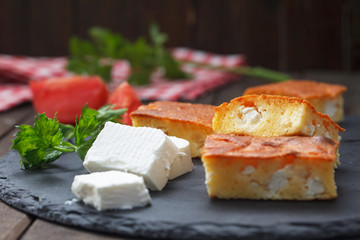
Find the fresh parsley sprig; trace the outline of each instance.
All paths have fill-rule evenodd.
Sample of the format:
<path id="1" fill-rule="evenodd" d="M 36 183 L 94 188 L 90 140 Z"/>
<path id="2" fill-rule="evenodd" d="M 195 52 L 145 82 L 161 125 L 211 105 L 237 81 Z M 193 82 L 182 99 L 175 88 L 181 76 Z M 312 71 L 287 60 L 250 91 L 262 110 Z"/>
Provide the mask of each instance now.
<path id="1" fill-rule="evenodd" d="M 142 36 L 134 42 L 125 39 L 122 35 L 103 28 L 97 27 L 91 28 L 89 32 L 90 40 L 82 40 L 76 37 L 71 38 L 70 43 L 70 50 L 71 56 L 68 62 L 67 69 L 78 74 L 99 75 L 107 82 L 111 81 L 111 71 L 116 59 L 126 59 L 131 64 L 131 73 L 128 80 L 129 84 L 140 85 L 148 84 L 152 73 L 159 68 L 164 69 L 164 76 L 168 79 L 180 79 L 189 78 L 190 75 L 182 71 L 178 63 L 173 58 L 169 52 L 163 46 L 167 40 L 167 36 L 160 32 L 156 24 L 150 25 L 150 35 L 151 45 Z"/>
<path id="2" fill-rule="evenodd" d="M 77 121 L 75 126 L 60 124 L 57 120 L 55 115 L 54 119 L 48 118 L 44 113 L 37 116 L 33 126 L 27 125 L 21 125 L 16 127 L 20 130 L 15 135 L 11 149 L 15 149 L 20 154 L 20 166 L 27 169 L 43 168 L 60 157 L 63 153 L 70 152 L 76 152 L 83 161 L 86 154 L 99 133 L 107 121 L 117 122 L 121 115 L 125 113 L 127 109 L 113 109 L 108 105 L 96 110 L 84 106 L 81 117 Z M 67 141 L 66 140 L 71 138 L 75 136 L 75 145 Z"/>

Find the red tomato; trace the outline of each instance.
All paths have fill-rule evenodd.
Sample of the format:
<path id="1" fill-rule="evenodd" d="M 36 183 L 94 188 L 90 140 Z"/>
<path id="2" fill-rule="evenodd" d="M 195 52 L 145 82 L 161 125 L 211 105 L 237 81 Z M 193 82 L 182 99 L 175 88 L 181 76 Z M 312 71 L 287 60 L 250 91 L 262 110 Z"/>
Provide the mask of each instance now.
<path id="1" fill-rule="evenodd" d="M 126 113 L 122 116 L 122 118 L 121 122 L 125 124 L 132 125 L 132 122 L 130 118 L 130 113 L 136 110 L 141 105 L 141 101 L 132 87 L 126 82 L 124 82 L 116 88 L 112 94 L 110 95 L 108 103 L 112 104 L 110 105 L 115 105 L 115 109 L 123 108 L 127 108 L 128 109 Z"/>
<path id="2" fill-rule="evenodd" d="M 33 95 L 33 103 L 35 110 L 39 113 L 45 112 L 46 115 L 52 118 L 56 112 L 57 114 L 57 119 L 62 123 L 74 124 L 77 116 L 81 115 L 82 109 L 86 103 L 88 107 L 97 109 L 107 103 L 108 95 L 108 91 L 106 85 L 102 79 L 96 76 L 87 77 L 81 76 L 75 76 L 73 77 L 68 77 L 52 79 L 41 81 L 31 81 L 30 85 Z"/>

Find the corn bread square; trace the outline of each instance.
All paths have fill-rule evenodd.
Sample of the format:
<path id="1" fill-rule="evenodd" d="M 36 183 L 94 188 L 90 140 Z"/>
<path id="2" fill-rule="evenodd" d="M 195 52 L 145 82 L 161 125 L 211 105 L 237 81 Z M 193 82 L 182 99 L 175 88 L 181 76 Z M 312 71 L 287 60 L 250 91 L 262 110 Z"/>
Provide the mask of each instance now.
<path id="1" fill-rule="evenodd" d="M 159 101 L 141 106 L 135 111 L 130 114 L 132 121 L 134 127 L 149 127 L 161 129 L 167 135 L 185 139 L 190 142 L 191 157 L 200 157 L 203 146 L 207 135 L 213 133 L 212 126 L 212 119 L 214 115 L 215 106 L 202 104 L 195 104 L 178 102 L 164 101 Z"/>
<path id="2" fill-rule="evenodd" d="M 247 95 L 233 99 L 230 103 L 224 103 L 216 108 L 212 126 L 215 133 L 234 134 L 262 137 L 281 136 L 324 136 L 336 140 L 340 140 L 339 132 L 345 131 L 338 125 L 327 115 L 317 112 L 315 108 L 307 101 L 299 98 L 273 95 Z"/>
<path id="3" fill-rule="evenodd" d="M 334 175 L 334 163 L 336 159 L 339 142 L 323 137 L 301 137 L 297 136 L 287 137 L 259 137 L 241 136 L 230 134 L 212 134 L 207 137 L 203 150 L 202 159 L 206 174 L 206 183 L 209 196 L 224 199 L 262 199 L 285 200 L 298 200 L 331 199 L 337 197 Z"/>
<path id="4" fill-rule="evenodd" d="M 248 88 L 245 90 L 244 95 L 262 94 L 287 96 L 294 97 L 298 97 L 307 100 L 314 106 L 316 110 L 322 113 L 329 115 L 332 120 L 336 122 L 341 122 L 344 118 L 344 112 L 343 108 L 344 100 L 342 94 L 346 91 L 346 87 L 338 84 L 334 84 L 324 83 L 314 81 L 306 80 L 293 80 L 277 83 L 266 84 Z"/>

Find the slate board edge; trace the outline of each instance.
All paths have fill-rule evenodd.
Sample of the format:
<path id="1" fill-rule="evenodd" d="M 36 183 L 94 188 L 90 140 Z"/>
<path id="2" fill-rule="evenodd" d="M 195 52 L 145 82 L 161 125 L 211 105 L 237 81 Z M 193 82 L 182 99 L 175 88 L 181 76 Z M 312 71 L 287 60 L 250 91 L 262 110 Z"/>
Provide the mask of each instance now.
<path id="1" fill-rule="evenodd" d="M 54 204 L 45 199 L 40 199 L 32 194 L 31 191 L 24 189 L 17 189 L 13 181 L 6 178 L 6 174 L 0 171 L 0 199 L 12 206 L 27 213 L 41 218 L 50 221 L 73 227 L 77 227 L 93 231 L 117 234 L 122 236 L 163 239 L 217 239 L 221 238 L 242 239 L 318 239 L 344 237 L 352 237 L 360 235 L 360 218 L 356 218 L 320 223 L 298 222 L 292 222 L 267 226 L 248 225 L 238 224 L 225 224 L 210 222 L 202 222 L 186 224 L 179 224 L 175 222 L 166 222 L 162 221 L 150 222 L 146 222 L 139 219 L 130 218 L 121 216 L 118 212 L 106 212 L 100 213 L 95 210 L 83 207 L 81 211 L 74 207 L 61 204 Z M 3 158 L 10 158 L 17 152 L 11 151 Z M 99 224 L 98 218 L 101 218 L 101 224 Z"/>

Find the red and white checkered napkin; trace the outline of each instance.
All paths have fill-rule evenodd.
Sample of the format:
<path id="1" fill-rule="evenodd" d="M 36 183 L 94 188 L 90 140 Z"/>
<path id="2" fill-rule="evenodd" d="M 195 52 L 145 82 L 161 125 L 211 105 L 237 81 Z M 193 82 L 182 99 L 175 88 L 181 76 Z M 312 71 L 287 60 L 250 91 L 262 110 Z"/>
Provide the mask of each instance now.
<path id="1" fill-rule="evenodd" d="M 43 57 L 39 58 L 4 55 L 0 55 L 0 84 L 0 102 L 0 111 L 6 110 L 21 103 L 32 99 L 31 91 L 26 83 L 30 80 L 38 80 L 58 77 L 71 76 L 72 74 L 66 71 L 67 59 L 63 57 L 49 58 Z M 154 74 L 150 85 L 139 87 L 135 87 L 135 89 L 142 100 L 193 100 L 197 97 L 206 92 L 217 88 L 228 83 L 239 79 L 239 76 L 232 74 L 206 69 L 196 68 L 189 65 L 184 65 L 183 69 L 191 74 L 194 78 L 174 81 L 165 80 Z M 245 55 L 217 55 L 200 51 L 184 48 L 175 48 L 172 51 L 174 57 L 179 60 L 210 64 L 216 66 L 223 66 L 232 67 L 245 65 Z M 108 86 L 111 91 L 122 82 L 126 80 L 130 73 L 130 65 L 125 61 L 118 61 L 114 66 L 112 74 L 113 82 Z"/>

